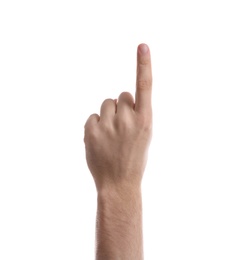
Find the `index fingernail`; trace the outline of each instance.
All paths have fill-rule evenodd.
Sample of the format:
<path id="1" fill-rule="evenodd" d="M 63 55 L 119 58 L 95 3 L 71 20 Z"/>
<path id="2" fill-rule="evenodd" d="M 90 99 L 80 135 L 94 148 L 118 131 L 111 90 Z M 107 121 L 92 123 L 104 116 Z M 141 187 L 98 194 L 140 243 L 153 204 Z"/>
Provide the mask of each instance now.
<path id="1" fill-rule="evenodd" d="M 145 44 L 140 44 L 139 46 L 139 50 L 141 54 L 146 54 L 148 51 L 148 46 Z"/>

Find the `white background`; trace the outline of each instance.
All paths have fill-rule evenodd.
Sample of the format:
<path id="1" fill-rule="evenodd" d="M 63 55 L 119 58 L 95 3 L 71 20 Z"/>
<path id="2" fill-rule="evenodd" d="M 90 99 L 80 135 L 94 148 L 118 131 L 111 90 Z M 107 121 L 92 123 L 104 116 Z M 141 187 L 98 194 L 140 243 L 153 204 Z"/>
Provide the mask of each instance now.
<path id="1" fill-rule="evenodd" d="M 31 1 L 19 1 L 1 0 L 0 5 L 0 259 L 48 260 L 55 259 L 94 259 L 96 202 L 96 190 L 85 161 L 83 137 L 84 124 L 89 114 L 98 113 L 103 99 L 116 98 L 123 91 L 135 92 L 136 49 L 138 44 L 144 42 L 150 46 L 153 69 L 153 94 L 154 128 L 148 163 L 143 182 L 144 247 L 146 260 L 232 259 L 232 103 L 232 10 L 230 0 L 160 1 L 102 1 L 53 1 L 49 0 Z"/>

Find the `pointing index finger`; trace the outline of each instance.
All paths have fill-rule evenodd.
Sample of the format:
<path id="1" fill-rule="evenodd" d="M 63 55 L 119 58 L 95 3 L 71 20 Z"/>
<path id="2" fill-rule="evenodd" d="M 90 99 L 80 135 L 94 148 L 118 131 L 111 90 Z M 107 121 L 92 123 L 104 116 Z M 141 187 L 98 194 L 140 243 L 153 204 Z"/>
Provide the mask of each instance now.
<path id="1" fill-rule="evenodd" d="M 136 84 L 135 105 L 135 111 L 139 112 L 150 112 L 151 110 L 151 105 L 152 83 L 152 75 L 151 60 L 149 47 L 145 44 L 140 44 L 137 49 L 137 73 Z"/>

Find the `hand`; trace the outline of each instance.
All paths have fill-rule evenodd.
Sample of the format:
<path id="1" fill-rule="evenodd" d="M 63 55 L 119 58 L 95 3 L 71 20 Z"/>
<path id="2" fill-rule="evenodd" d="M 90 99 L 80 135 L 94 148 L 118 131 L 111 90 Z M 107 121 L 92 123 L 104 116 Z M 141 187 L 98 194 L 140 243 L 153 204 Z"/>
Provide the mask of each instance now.
<path id="1" fill-rule="evenodd" d="M 86 150 L 86 160 L 95 182 L 97 191 L 107 188 L 118 187 L 133 187 L 131 188 L 140 187 L 143 174 L 146 165 L 148 150 L 152 134 L 152 104 L 151 100 L 152 88 L 152 75 L 150 51 L 146 44 L 139 44 L 137 51 L 137 73 L 136 86 L 135 103 L 133 97 L 130 93 L 126 92 L 121 93 L 117 100 L 107 99 L 102 103 L 100 111 L 100 116 L 96 114 L 92 114 L 88 119 L 85 125 L 85 135 L 84 139 Z"/>

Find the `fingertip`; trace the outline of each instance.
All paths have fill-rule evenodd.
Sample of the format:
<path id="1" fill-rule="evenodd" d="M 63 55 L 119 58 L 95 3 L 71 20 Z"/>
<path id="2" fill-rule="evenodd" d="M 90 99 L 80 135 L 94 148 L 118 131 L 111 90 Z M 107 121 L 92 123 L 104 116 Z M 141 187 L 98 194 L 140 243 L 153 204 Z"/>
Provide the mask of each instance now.
<path id="1" fill-rule="evenodd" d="M 147 44 L 143 43 L 142 43 L 138 45 L 137 56 L 137 60 L 138 66 L 143 65 L 141 66 L 146 65 L 150 65 L 151 61 L 150 49 L 149 48 Z"/>
<path id="2" fill-rule="evenodd" d="M 138 53 L 142 55 L 144 55 L 148 53 L 149 52 L 149 48 L 147 44 L 143 43 L 142 43 L 138 45 Z"/>

